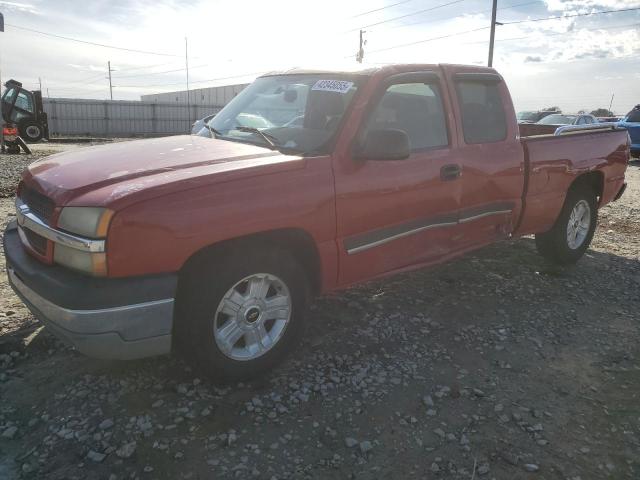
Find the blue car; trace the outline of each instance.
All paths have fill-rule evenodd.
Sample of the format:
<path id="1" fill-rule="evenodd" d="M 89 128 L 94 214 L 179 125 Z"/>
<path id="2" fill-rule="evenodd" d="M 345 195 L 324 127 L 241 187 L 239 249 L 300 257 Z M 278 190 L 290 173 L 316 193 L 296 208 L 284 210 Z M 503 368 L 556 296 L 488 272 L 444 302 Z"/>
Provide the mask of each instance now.
<path id="1" fill-rule="evenodd" d="M 625 117 L 618 125 L 625 127 L 628 131 L 631 139 L 631 155 L 634 157 L 640 157 L 640 105 L 636 105 Z"/>

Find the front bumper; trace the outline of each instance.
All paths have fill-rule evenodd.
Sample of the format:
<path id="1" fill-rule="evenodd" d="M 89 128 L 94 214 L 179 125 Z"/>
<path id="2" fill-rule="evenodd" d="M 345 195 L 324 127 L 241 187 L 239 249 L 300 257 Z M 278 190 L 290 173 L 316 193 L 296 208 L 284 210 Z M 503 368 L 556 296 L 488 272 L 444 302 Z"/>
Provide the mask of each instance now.
<path id="1" fill-rule="evenodd" d="M 177 276 L 173 274 L 117 279 L 89 277 L 55 265 L 45 265 L 25 253 L 14 221 L 7 228 L 3 237 L 7 272 L 10 285 L 32 313 L 65 342 L 74 346 L 83 354 L 97 358 L 126 360 L 169 353 L 171 349 L 171 337 Z"/>

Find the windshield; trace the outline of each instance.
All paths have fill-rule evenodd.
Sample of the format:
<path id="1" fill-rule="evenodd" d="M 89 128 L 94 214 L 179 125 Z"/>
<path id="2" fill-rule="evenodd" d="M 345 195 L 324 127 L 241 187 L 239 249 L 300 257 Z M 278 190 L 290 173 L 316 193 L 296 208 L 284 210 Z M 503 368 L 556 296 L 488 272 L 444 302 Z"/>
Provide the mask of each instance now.
<path id="1" fill-rule="evenodd" d="M 535 121 L 536 117 L 538 116 L 537 112 L 531 111 L 523 111 L 518 113 L 517 118 L 518 120 L 527 121 Z"/>
<path id="2" fill-rule="evenodd" d="M 639 123 L 640 121 L 640 108 L 636 107 L 631 111 L 627 114 L 627 116 L 624 121 L 626 122 L 633 123 Z"/>
<path id="3" fill-rule="evenodd" d="M 212 119 L 207 123 L 211 130 L 204 129 L 200 135 L 208 135 L 210 131 L 218 138 L 270 146 L 266 136 L 273 142 L 274 148 L 292 150 L 302 153 L 322 153 L 335 132 L 363 77 L 349 74 L 301 74 L 269 76 L 259 78 L 239 94 Z"/>
<path id="4" fill-rule="evenodd" d="M 564 115 L 552 114 L 554 115 L 549 115 L 537 122 L 538 124 L 557 125 L 566 125 L 571 124 L 575 121 L 576 117 L 575 115 Z"/>

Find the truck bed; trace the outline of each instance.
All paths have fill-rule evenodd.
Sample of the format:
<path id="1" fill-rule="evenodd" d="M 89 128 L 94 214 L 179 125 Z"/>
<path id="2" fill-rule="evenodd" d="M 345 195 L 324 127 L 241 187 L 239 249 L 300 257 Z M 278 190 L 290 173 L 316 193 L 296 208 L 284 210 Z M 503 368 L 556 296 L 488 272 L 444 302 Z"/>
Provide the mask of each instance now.
<path id="1" fill-rule="evenodd" d="M 594 183 L 600 182 L 602 194 L 599 203 L 603 205 L 613 200 L 622 187 L 628 158 L 629 138 L 626 130 L 611 128 L 595 130 L 582 129 L 559 134 L 551 134 L 521 137 L 524 153 L 526 177 L 523 198 L 523 214 L 517 230 L 517 235 L 523 235 L 546 231 L 551 228 L 561 209 L 567 192 L 574 179 L 582 173 L 593 172 Z"/>

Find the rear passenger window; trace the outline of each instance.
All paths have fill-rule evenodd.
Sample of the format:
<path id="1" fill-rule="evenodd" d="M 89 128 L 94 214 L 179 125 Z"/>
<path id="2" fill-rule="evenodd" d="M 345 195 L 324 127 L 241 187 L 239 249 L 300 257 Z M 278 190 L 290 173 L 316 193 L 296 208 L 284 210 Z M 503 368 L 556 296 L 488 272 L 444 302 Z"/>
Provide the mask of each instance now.
<path id="1" fill-rule="evenodd" d="M 416 83 L 392 84 L 387 90 L 376 107 L 368 124 L 368 129 L 396 129 L 405 131 L 409 138 L 412 151 L 440 147 L 448 145 L 448 137 L 442 100 L 439 88 L 434 84 Z"/>
<path id="2" fill-rule="evenodd" d="M 459 81 L 456 85 L 460 104 L 464 137 L 467 144 L 487 143 L 505 140 L 507 133 L 506 119 L 500 93 L 497 84 L 474 81 Z"/>

